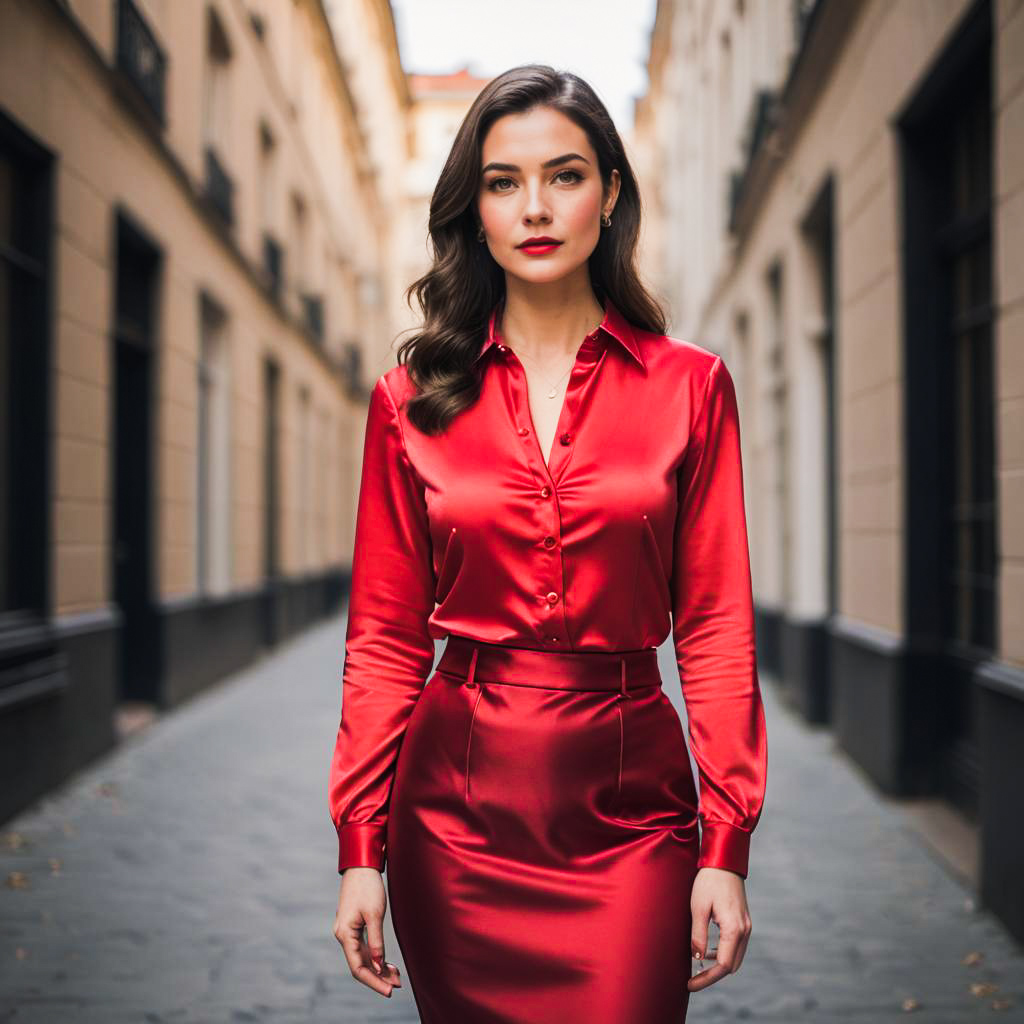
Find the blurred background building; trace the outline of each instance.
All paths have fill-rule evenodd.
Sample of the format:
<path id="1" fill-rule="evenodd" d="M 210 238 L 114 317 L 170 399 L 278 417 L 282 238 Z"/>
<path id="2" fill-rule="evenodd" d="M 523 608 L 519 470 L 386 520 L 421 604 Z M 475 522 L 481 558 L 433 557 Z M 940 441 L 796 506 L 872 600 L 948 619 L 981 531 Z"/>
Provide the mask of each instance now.
<path id="1" fill-rule="evenodd" d="M 114 743 L 137 709 L 173 706 L 340 605 L 346 591 L 368 387 L 388 363 L 403 276 L 403 179 L 412 154 L 408 91 L 387 0 L 335 0 L 329 12 L 319 0 L 5 0 L 0 16 L 0 399 L 3 408 L 0 648 L 0 816 L 7 817 Z"/>
<path id="2" fill-rule="evenodd" d="M 431 253 L 427 231 L 430 199 L 459 127 L 473 101 L 489 79 L 473 76 L 466 67 L 450 74 L 410 73 L 408 77 L 412 102 L 409 110 L 412 141 L 412 156 L 406 179 L 406 219 L 400 257 L 406 287 L 427 271 L 431 262 Z M 413 312 L 419 309 L 411 298 L 412 310 L 403 303 L 404 329 L 412 327 L 418 322 Z"/>
<path id="3" fill-rule="evenodd" d="M 1024 6 L 1011 0 L 795 0 L 659 0 L 650 51 L 650 91 L 637 103 L 635 147 L 646 201 L 645 267 L 672 310 L 673 333 L 720 351 L 734 374 L 739 395 L 760 656 L 764 668 L 809 722 L 825 724 L 865 773 L 887 793 L 925 798 L 922 828 L 1020 938 L 1024 933 L 1024 313 Z"/>

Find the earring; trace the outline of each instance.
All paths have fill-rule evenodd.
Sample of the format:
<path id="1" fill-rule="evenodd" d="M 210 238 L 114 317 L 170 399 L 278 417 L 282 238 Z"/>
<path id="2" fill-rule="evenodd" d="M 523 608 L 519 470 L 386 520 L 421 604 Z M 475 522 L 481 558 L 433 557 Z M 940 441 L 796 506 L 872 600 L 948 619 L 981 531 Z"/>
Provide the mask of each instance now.
<path id="1" fill-rule="evenodd" d="M 477 240 L 481 242 L 485 242 L 485 234 L 483 226 L 481 225 L 477 233 Z"/>
<path id="2" fill-rule="evenodd" d="M 605 227 L 611 227 L 611 219 L 610 215 L 606 213 L 602 213 L 601 222 Z"/>

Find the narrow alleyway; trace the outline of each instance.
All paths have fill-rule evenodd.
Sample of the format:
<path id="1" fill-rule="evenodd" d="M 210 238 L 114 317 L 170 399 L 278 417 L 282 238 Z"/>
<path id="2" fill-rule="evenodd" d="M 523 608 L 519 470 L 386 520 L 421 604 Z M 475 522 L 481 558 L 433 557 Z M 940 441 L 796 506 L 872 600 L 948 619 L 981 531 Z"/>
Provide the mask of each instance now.
<path id="1" fill-rule="evenodd" d="M 326 811 L 326 775 L 337 724 L 344 624 L 340 618 L 325 624 L 128 740 L 117 753 L 3 828 L 0 844 L 0 1021 L 21 1024 L 126 1024 L 132 1022 L 321 1024 L 417 1021 L 409 984 L 387 1001 L 354 982 L 331 932 L 337 892 L 336 842 Z M 769 794 L 752 850 L 748 892 L 755 931 L 741 972 L 692 997 L 690 1020 L 855 1021 L 877 1024 L 905 1017 L 904 1000 L 918 1001 L 912 1018 L 931 1024 L 989 1018 L 1024 1021 L 1024 955 L 988 914 L 974 910 L 966 892 L 835 749 L 828 730 L 809 729 L 791 716 L 765 681 L 769 742 Z M 670 697 L 682 707 L 670 649 L 661 651 Z M 387 956 L 401 965 L 400 951 L 389 929 Z M 971 985 L 996 986 L 972 995 Z"/>

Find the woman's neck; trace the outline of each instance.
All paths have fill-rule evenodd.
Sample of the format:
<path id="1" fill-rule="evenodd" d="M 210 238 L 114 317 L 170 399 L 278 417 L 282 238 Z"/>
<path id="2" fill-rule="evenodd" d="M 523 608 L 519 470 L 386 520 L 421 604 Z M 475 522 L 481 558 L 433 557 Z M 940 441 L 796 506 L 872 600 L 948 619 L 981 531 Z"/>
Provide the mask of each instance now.
<path id="1" fill-rule="evenodd" d="M 507 293 L 499 325 L 503 339 L 511 348 L 538 366 L 558 364 L 575 355 L 586 335 L 594 330 L 603 320 L 604 311 L 589 285 L 585 289 L 567 296 L 564 292 L 545 296 L 534 293 L 527 294 L 514 290 Z"/>

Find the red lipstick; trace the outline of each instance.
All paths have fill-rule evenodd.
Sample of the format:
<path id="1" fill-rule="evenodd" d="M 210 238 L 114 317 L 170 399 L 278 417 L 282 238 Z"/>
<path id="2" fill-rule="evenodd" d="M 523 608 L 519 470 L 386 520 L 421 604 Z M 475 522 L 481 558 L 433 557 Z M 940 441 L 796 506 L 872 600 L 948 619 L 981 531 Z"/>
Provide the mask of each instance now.
<path id="1" fill-rule="evenodd" d="M 536 236 L 527 239 L 516 247 L 530 255 L 541 255 L 554 251 L 562 242 L 549 236 Z"/>

